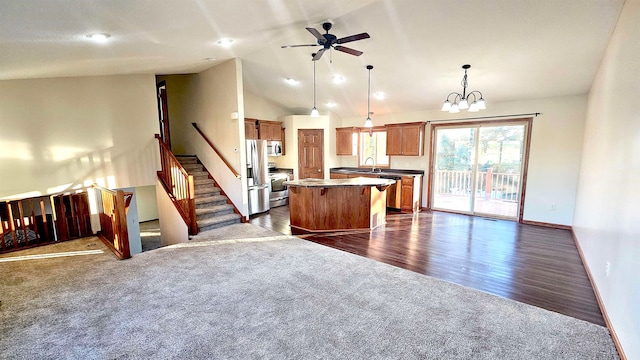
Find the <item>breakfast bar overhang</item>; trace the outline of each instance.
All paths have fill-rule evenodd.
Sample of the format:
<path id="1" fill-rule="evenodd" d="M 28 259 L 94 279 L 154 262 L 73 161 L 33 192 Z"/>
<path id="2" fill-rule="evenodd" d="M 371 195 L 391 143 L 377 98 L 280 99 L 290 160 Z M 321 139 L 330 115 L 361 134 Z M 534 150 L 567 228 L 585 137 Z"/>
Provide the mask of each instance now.
<path id="1" fill-rule="evenodd" d="M 290 216 L 291 230 L 293 234 L 298 234 L 352 230 L 369 230 L 386 223 L 386 196 L 385 191 L 388 186 L 394 184 L 394 180 L 358 177 L 347 179 L 306 179 L 284 182 L 289 188 Z"/>

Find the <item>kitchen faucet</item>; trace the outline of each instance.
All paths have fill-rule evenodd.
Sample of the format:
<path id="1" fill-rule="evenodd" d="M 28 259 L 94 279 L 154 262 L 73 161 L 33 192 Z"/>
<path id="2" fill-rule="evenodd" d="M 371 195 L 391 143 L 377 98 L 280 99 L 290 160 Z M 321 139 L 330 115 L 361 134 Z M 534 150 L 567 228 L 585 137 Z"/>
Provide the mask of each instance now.
<path id="1" fill-rule="evenodd" d="M 367 157 L 364 162 L 363 164 L 366 165 L 367 162 L 370 158 L 372 162 L 372 170 L 370 171 L 375 172 L 375 161 L 373 157 Z"/>

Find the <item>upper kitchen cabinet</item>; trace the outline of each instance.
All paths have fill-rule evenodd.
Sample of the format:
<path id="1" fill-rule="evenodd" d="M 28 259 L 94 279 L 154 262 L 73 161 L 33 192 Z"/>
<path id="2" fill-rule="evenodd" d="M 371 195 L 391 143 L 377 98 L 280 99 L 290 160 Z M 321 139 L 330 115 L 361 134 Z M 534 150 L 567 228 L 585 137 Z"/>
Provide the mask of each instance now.
<path id="1" fill-rule="evenodd" d="M 353 127 L 346 127 L 344 128 L 336 128 L 336 155 L 357 155 L 357 138 L 353 135 L 357 133 L 357 128 Z"/>
<path id="2" fill-rule="evenodd" d="M 258 134 L 257 121 L 256 119 L 245 119 L 245 138 L 248 140 L 257 139 L 259 138 Z"/>
<path id="3" fill-rule="evenodd" d="M 282 123 L 274 121 L 258 120 L 259 128 L 259 139 L 263 140 L 267 140 L 282 141 Z"/>
<path id="4" fill-rule="evenodd" d="M 422 156 L 424 152 L 424 142 L 425 122 L 417 122 L 413 123 L 389 124 L 385 125 L 387 135 L 386 154 L 390 156 L 392 155 L 413 156 Z"/>

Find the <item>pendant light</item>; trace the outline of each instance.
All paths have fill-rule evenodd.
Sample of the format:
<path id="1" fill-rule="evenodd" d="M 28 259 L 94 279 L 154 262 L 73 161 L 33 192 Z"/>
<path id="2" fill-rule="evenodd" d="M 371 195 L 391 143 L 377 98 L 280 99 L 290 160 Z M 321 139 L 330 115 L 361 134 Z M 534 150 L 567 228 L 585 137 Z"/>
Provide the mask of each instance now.
<path id="1" fill-rule="evenodd" d="M 371 95 L 370 97 L 371 87 L 371 70 L 373 69 L 373 65 L 367 65 L 368 73 L 369 71 L 368 78 L 368 97 L 367 95 L 368 102 L 367 113 L 367 117 L 364 123 L 364 127 L 367 128 L 371 129 L 373 128 L 373 124 L 371 119 L 370 116 L 372 114 L 370 108 L 370 101 Z"/>
<path id="2" fill-rule="evenodd" d="M 319 113 L 316 107 L 316 66 L 315 64 L 316 62 L 314 58 L 316 54 L 314 52 L 312 55 L 313 69 L 314 69 L 313 88 L 313 108 L 311 111 L 310 116 L 313 117 L 318 117 Z"/>

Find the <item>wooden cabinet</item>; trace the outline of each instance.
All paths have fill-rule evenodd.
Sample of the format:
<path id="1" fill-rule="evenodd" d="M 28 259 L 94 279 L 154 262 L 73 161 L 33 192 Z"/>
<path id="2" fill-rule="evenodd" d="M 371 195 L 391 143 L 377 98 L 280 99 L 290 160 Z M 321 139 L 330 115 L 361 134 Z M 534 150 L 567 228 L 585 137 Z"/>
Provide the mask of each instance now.
<path id="1" fill-rule="evenodd" d="M 401 180 L 401 194 L 400 207 L 401 211 L 406 212 L 416 212 L 420 210 L 421 196 L 422 189 L 421 188 L 422 180 L 422 176 L 403 176 Z"/>
<path id="2" fill-rule="evenodd" d="M 354 134 L 357 134 L 357 128 L 353 127 L 347 127 L 343 128 L 336 128 L 336 155 L 357 155 L 357 151 L 354 152 L 356 145 L 354 147 Z M 357 144 L 357 140 L 356 138 L 355 143 Z"/>
<path id="3" fill-rule="evenodd" d="M 258 139 L 258 135 L 257 120 L 253 119 L 245 119 L 245 138 L 248 140 L 254 139 Z"/>
<path id="4" fill-rule="evenodd" d="M 330 178 L 333 179 L 345 179 L 349 178 L 349 174 L 336 173 L 332 172 L 331 174 L 330 172 Z"/>
<path id="5" fill-rule="evenodd" d="M 268 121 L 262 120 L 258 120 L 259 135 L 259 139 L 264 140 L 269 140 L 282 141 L 282 127 L 280 122 Z"/>
<path id="6" fill-rule="evenodd" d="M 424 142 L 425 122 L 419 122 L 415 123 L 390 124 L 385 125 L 387 135 L 386 154 L 390 156 L 392 155 L 415 156 L 422 156 L 424 152 Z"/>

